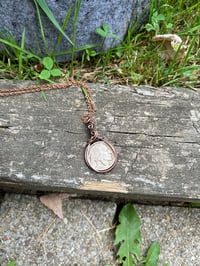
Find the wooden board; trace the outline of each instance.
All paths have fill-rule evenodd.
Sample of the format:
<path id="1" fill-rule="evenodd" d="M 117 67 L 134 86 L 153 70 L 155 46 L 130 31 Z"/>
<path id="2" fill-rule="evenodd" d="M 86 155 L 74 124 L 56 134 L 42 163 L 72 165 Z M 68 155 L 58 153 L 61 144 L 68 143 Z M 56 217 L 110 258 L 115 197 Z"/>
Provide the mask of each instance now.
<path id="1" fill-rule="evenodd" d="M 200 200 L 200 93 L 189 89 L 179 88 L 164 88 L 116 86 L 107 86 L 96 84 L 90 84 L 93 99 L 97 106 L 96 121 L 96 126 L 100 135 L 105 137 L 115 145 L 118 153 L 118 163 L 113 171 L 107 174 L 98 174 L 88 169 L 84 161 L 84 150 L 88 137 L 88 133 L 80 118 L 87 111 L 80 88 L 72 87 L 65 90 L 46 92 L 47 101 L 38 93 L 2 98 L 0 100 L 0 186 L 2 190 L 10 190 L 37 193 L 41 191 L 63 191 L 80 195 L 99 196 L 103 198 L 146 201 L 147 200 L 154 201 L 194 202 Z M 0 88 L 16 86 L 16 82 L 1 81 Z M 30 85 L 30 82 L 17 82 L 20 87 Z"/>

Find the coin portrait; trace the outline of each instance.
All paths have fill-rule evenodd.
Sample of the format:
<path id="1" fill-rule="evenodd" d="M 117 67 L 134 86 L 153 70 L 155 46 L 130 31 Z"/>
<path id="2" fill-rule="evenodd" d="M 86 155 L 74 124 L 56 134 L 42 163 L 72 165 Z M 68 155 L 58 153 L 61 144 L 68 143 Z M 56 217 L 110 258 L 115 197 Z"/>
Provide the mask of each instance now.
<path id="1" fill-rule="evenodd" d="M 115 166 L 116 162 L 116 153 L 114 147 L 109 143 L 105 141 L 97 141 L 91 144 L 86 147 L 85 156 L 86 162 L 91 168 L 97 172 L 107 172 L 109 171 Z"/>

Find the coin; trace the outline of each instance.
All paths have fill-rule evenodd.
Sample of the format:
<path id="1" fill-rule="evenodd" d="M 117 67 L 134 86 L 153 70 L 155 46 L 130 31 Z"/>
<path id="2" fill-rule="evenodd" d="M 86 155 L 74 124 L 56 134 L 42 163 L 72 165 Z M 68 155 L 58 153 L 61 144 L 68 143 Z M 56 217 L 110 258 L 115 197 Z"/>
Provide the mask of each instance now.
<path id="1" fill-rule="evenodd" d="M 85 152 L 85 160 L 88 166 L 95 171 L 99 173 L 105 173 L 111 171 L 116 164 L 117 158 L 117 154 L 114 147 L 108 142 L 104 140 L 95 140 L 94 142 L 87 145 Z"/>

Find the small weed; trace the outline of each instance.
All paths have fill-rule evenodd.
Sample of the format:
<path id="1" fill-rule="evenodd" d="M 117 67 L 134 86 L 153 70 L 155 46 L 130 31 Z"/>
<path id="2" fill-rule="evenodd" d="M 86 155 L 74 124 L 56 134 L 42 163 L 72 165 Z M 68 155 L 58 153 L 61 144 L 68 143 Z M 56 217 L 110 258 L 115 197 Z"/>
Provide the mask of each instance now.
<path id="1" fill-rule="evenodd" d="M 200 208 L 200 202 L 193 202 L 192 204 L 191 202 L 189 206 L 195 208 Z"/>
<path id="2" fill-rule="evenodd" d="M 156 266 L 158 263 L 160 252 L 160 244 L 157 242 L 153 242 L 150 246 L 146 255 L 142 260 L 141 255 L 141 248 L 142 238 L 140 228 L 141 222 L 139 217 L 137 213 L 132 204 L 126 204 L 122 209 L 119 215 L 119 224 L 116 229 L 115 236 L 115 240 L 114 244 L 119 246 L 117 254 L 119 258 L 119 263 L 124 266 L 152 266 Z M 164 264 L 166 266 L 169 264 Z"/>
<path id="3" fill-rule="evenodd" d="M 6 266 L 15 266 L 17 262 L 16 261 L 15 259 L 14 261 L 12 261 L 6 264 Z"/>
<path id="4" fill-rule="evenodd" d="M 113 38 L 114 39 L 119 39 L 119 37 L 117 35 L 110 32 L 110 28 L 108 24 L 107 25 L 106 23 L 101 26 L 103 27 L 98 27 L 96 28 L 96 32 L 102 37 L 104 38 L 109 37 Z"/>
<path id="5" fill-rule="evenodd" d="M 7 35 L 0 33 L 0 44 L 2 47 L 3 53 L 1 54 L 0 67 L 0 77 L 2 78 L 23 79 L 29 79 L 31 78 L 33 73 L 32 72 L 31 68 L 33 63 L 35 63 L 41 60 L 40 56 L 39 56 L 33 52 L 26 50 L 24 46 L 25 44 L 25 28 L 22 33 L 21 41 L 22 42 L 18 45 L 11 32 L 8 32 Z"/>
<path id="6" fill-rule="evenodd" d="M 149 21 L 136 35 L 132 36 L 132 29 L 128 30 L 127 37 L 116 47 L 109 49 L 105 52 L 100 52 L 95 49 L 99 47 L 102 49 L 106 38 L 112 38 L 113 42 L 118 38 L 117 34 L 113 34 L 108 24 L 105 23 L 96 29 L 96 33 L 100 35 L 103 40 L 101 44 L 93 44 L 80 47 L 75 47 L 76 31 L 79 11 L 81 4 L 81 0 L 74 1 L 74 5 L 70 6 L 66 13 L 66 17 L 60 26 L 50 10 L 45 0 L 34 0 L 35 4 L 44 46 L 43 49 L 48 57 L 55 59 L 59 56 L 67 56 L 72 60 L 62 66 L 62 72 L 74 78 L 82 79 L 88 82 L 103 82 L 117 84 L 131 84 L 135 85 L 146 84 L 154 86 L 184 86 L 194 88 L 199 86 L 200 70 L 200 20 L 199 16 L 200 6 L 200 2 L 194 3 L 194 0 L 181 1 L 169 0 L 155 1 L 151 0 Z M 0 44 L 2 53 L 0 63 L 0 78 L 25 79 L 43 79 L 47 80 L 48 75 L 55 80 L 54 73 L 44 66 L 45 70 L 40 76 L 35 73 L 33 65 L 39 64 L 42 60 L 41 56 L 32 51 L 28 51 L 25 47 L 26 34 L 25 29 L 22 33 L 21 42 L 18 44 L 10 32 L 6 36 L 0 33 Z M 152 41 L 152 37 L 156 34 L 166 34 L 171 33 L 179 35 L 187 47 L 187 51 L 184 59 L 179 63 L 175 56 L 171 62 L 162 59 L 159 54 L 159 45 Z M 59 32 L 53 51 L 49 51 L 45 37 L 45 34 L 40 13 L 42 9 L 49 20 Z M 63 38 L 65 38 L 72 47 L 68 50 L 56 52 Z M 69 19 L 73 15 L 73 31 L 71 39 L 65 34 Z M 75 60 L 75 53 L 83 52 L 82 60 Z"/>
<path id="7" fill-rule="evenodd" d="M 97 56 L 97 52 L 94 50 L 90 49 L 86 49 L 85 52 L 87 61 L 90 61 L 92 57 L 93 57 Z"/>
<path id="8" fill-rule="evenodd" d="M 148 32 L 150 31 L 154 31 L 156 35 L 157 33 L 158 35 L 158 33 L 160 30 L 160 22 L 165 20 L 165 16 L 162 14 L 158 14 L 158 13 L 155 9 L 154 12 L 151 18 L 151 23 L 146 24 L 146 26 L 145 27 Z"/>
<path id="9" fill-rule="evenodd" d="M 62 73 L 60 69 L 58 68 L 54 68 L 54 62 L 52 58 L 50 57 L 45 57 L 42 61 L 44 68 L 38 76 L 37 74 L 38 78 L 40 78 L 42 80 L 50 81 L 50 79 L 57 77 L 61 77 Z"/>
<path id="10" fill-rule="evenodd" d="M 103 49 L 103 48 L 106 38 L 110 38 L 114 41 L 116 39 L 120 40 L 118 36 L 110 31 L 110 28 L 108 24 L 104 23 L 101 27 L 96 28 L 96 33 L 102 37 L 103 39 L 103 40 L 101 47 L 102 51 Z M 112 53 L 113 49 L 109 49 L 105 54 L 104 52 L 98 53 L 98 54 L 104 58 L 103 65 L 102 63 L 102 68 L 106 67 L 106 65 L 108 65 L 111 58 L 112 57 L 113 57 Z M 105 77 L 102 78 L 105 80 L 107 80 L 107 78 Z M 111 46 L 113 45 L 112 43 Z"/>

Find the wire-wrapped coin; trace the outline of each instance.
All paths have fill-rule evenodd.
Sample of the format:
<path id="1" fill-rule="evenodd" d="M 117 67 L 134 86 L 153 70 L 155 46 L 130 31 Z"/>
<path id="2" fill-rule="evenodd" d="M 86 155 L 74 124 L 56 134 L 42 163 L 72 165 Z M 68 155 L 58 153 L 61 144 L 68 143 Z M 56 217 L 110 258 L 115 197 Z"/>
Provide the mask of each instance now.
<path id="1" fill-rule="evenodd" d="M 96 139 L 94 142 L 90 143 L 86 146 L 85 155 L 85 160 L 87 165 L 93 170 L 99 173 L 106 173 L 112 170 L 116 164 L 117 160 L 117 154 L 115 149 L 112 144 L 111 144 L 107 141 L 103 139 Z"/>

